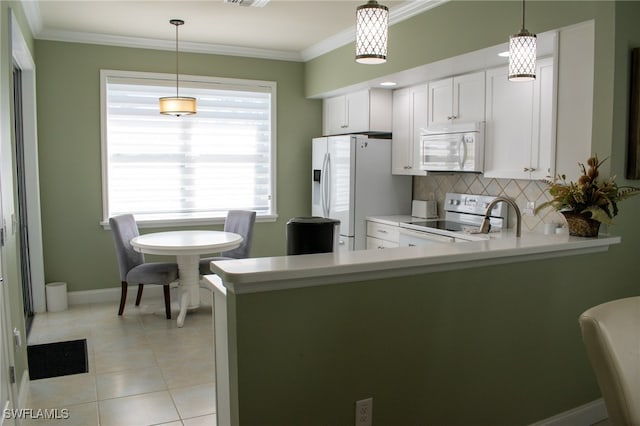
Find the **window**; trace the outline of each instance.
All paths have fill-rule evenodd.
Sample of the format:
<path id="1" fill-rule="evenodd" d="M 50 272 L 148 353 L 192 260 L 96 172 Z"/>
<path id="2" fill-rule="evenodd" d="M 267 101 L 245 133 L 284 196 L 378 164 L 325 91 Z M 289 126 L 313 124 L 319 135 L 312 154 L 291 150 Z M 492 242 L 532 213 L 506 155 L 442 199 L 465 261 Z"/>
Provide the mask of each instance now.
<path id="1" fill-rule="evenodd" d="M 161 115 L 158 110 L 158 97 L 175 95 L 175 75 L 126 72 L 101 70 L 102 108 L 103 220 L 107 223 L 109 217 L 124 213 L 133 213 L 141 224 L 211 223 L 226 216 L 229 209 L 255 210 L 259 217 L 275 217 L 275 105 L 276 83 L 271 82 L 180 76 L 180 95 L 197 97 L 198 111 L 196 115 L 176 117 Z"/>

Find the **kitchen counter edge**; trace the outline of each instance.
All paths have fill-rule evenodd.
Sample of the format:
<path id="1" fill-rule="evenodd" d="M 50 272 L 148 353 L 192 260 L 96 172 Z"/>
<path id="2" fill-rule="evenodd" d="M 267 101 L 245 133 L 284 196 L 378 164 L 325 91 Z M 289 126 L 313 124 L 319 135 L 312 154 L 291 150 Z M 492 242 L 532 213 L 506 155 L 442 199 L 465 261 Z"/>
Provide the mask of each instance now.
<path id="1" fill-rule="evenodd" d="M 503 231 L 501 237 L 480 241 L 419 247 L 404 247 L 291 256 L 263 257 L 211 262 L 211 270 L 220 277 L 225 288 L 232 293 L 241 294 L 290 289 L 396 277 L 502 264 L 608 251 L 609 246 L 621 243 L 621 237 L 607 235 L 596 238 L 583 238 L 566 235 L 544 235 L 526 232 L 520 239 Z"/>

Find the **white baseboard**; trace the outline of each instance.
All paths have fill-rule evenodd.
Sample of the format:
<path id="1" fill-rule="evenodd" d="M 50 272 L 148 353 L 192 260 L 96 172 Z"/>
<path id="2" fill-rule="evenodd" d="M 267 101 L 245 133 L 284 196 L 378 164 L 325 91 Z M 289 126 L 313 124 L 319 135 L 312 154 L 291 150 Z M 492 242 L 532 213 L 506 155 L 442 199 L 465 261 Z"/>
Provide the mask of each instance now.
<path id="1" fill-rule="evenodd" d="M 110 302 L 119 303 L 121 291 L 120 287 L 100 289 L 95 290 L 73 291 L 68 293 L 68 305 L 74 305 L 93 304 Z M 156 299 L 162 300 L 163 296 L 162 287 L 157 285 L 148 285 L 144 287 L 143 300 Z M 211 306 L 211 291 L 200 287 L 200 303 L 207 306 Z M 137 285 L 128 287 L 127 301 L 134 301 L 137 290 Z M 171 302 L 179 300 L 179 296 L 177 288 L 171 287 Z"/>
<path id="2" fill-rule="evenodd" d="M 608 414 L 604 402 L 602 398 L 599 399 L 554 416 L 540 421 L 533 424 L 530 426 L 589 426 L 599 422 L 608 418 Z"/>

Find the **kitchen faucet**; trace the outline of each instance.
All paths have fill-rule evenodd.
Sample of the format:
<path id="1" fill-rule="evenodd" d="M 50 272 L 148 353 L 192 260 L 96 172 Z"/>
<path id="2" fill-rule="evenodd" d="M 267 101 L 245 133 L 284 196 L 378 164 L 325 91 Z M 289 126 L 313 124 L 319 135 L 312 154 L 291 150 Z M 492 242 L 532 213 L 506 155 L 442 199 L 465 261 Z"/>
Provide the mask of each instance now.
<path id="1" fill-rule="evenodd" d="M 520 210 L 517 205 L 513 200 L 503 197 L 497 197 L 488 204 L 485 216 L 480 226 L 479 233 L 483 233 L 485 234 L 489 233 L 491 225 L 490 224 L 490 214 L 494 206 L 499 202 L 504 202 L 508 204 L 514 208 L 516 215 L 516 237 L 521 237 L 521 214 Z"/>

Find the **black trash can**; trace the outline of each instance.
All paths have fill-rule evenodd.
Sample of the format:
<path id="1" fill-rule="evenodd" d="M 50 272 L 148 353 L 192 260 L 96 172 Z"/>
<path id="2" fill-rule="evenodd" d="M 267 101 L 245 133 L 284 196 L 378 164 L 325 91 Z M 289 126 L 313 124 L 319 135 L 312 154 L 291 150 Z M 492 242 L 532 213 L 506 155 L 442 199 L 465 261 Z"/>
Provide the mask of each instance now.
<path id="1" fill-rule="evenodd" d="M 294 255 L 320 253 L 333 252 L 338 238 L 340 221 L 338 220 L 313 216 L 315 217 L 294 217 L 287 222 L 286 227 L 287 255 Z"/>

